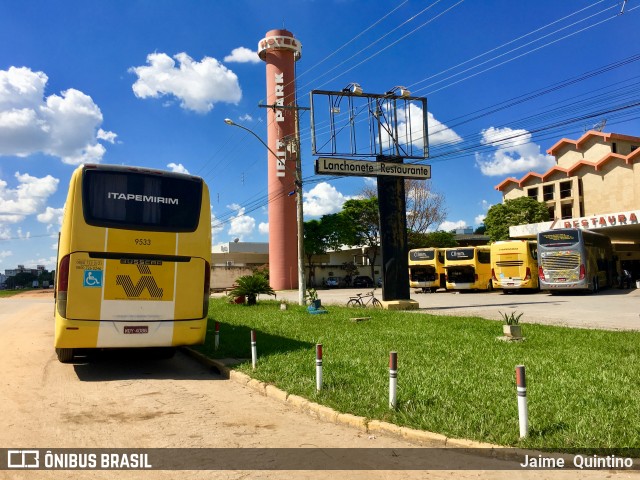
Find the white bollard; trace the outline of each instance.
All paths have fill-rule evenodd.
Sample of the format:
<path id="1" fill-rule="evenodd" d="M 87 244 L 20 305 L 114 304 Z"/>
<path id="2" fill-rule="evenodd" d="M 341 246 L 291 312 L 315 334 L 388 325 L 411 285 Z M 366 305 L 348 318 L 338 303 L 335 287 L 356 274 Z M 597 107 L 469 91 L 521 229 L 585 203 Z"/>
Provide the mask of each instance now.
<path id="1" fill-rule="evenodd" d="M 528 414 L 526 390 L 525 365 L 518 365 L 516 368 L 516 376 L 517 390 L 518 406 L 519 422 L 520 438 L 525 438 L 528 434 Z"/>
<path id="2" fill-rule="evenodd" d="M 317 344 L 316 347 L 316 386 L 318 392 L 322 389 L 323 378 L 322 377 L 322 357 L 323 355 L 322 344 Z"/>
<path id="3" fill-rule="evenodd" d="M 257 359 L 257 351 L 256 334 L 254 330 L 251 330 L 251 348 L 252 362 L 252 366 L 254 370 L 256 369 Z"/>
<path id="4" fill-rule="evenodd" d="M 397 404 L 397 370 L 398 366 L 397 359 L 397 352 L 390 352 L 389 363 L 389 409 L 395 409 Z"/>
<path id="5" fill-rule="evenodd" d="M 219 336 L 220 326 L 218 322 L 216 322 L 215 325 L 215 330 L 214 345 L 214 349 L 217 350 L 218 350 L 219 346 Z"/>

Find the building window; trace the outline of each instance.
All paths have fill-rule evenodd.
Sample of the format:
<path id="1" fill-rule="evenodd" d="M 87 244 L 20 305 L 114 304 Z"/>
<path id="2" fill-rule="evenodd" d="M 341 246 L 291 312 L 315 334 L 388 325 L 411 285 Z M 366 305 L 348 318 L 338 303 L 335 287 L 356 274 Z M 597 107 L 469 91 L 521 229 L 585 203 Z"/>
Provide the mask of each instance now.
<path id="1" fill-rule="evenodd" d="M 567 181 L 565 182 L 561 182 L 560 185 L 560 197 L 561 199 L 568 198 L 572 196 L 571 191 L 571 181 Z"/>
<path id="2" fill-rule="evenodd" d="M 632 152 L 639 148 L 638 146 L 632 145 L 630 147 L 630 152 Z"/>
<path id="3" fill-rule="evenodd" d="M 583 183 L 582 178 L 579 178 L 578 181 L 578 187 L 579 195 L 581 198 L 584 194 L 583 193 Z"/>
<path id="4" fill-rule="evenodd" d="M 537 200 L 538 196 L 538 189 L 537 187 L 535 188 L 530 188 L 527 190 L 527 194 L 528 196 Z"/>
<path id="5" fill-rule="evenodd" d="M 572 213 L 572 204 L 563 204 L 561 207 L 561 218 L 563 219 L 567 219 L 572 218 L 573 214 Z"/>
<path id="6" fill-rule="evenodd" d="M 547 185 L 543 187 L 543 200 L 546 201 L 553 200 L 554 198 L 554 186 L 553 184 L 551 185 Z"/>
<path id="7" fill-rule="evenodd" d="M 551 207 L 548 207 L 549 214 L 549 218 L 551 219 L 555 219 L 555 207 L 553 206 L 549 206 Z"/>
<path id="8" fill-rule="evenodd" d="M 614 142 L 612 144 L 612 153 L 617 153 L 617 144 L 618 143 Z"/>

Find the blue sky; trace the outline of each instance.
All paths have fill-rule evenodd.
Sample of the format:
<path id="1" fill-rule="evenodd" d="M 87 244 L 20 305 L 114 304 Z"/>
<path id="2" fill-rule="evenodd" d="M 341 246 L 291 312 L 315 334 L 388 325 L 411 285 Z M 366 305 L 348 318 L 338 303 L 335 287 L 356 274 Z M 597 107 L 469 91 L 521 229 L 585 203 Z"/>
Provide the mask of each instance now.
<path id="1" fill-rule="evenodd" d="M 640 8 L 635 0 L 628 1 L 621 16 L 622 2 L 583 0 L 472 1 L 284 0 L 279 2 L 131 0 L 94 1 L 0 0 L 0 271 L 21 264 L 31 268 L 40 263 L 54 269 L 56 240 L 70 176 L 78 164 L 93 162 L 133 165 L 180 171 L 202 176 L 211 188 L 214 241 L 268 241 L 266 149 L 246 132 L 223 123 L 228 116 L 266 140 L 265 110 L 258 105 L 266 96 L 265 64 L 256 57 L 257 43 L 271 29 L 286 27 L 302 42 L 302 58 L 297 64 L 299 105 L 308 106 L 311 89 L 340 90 L 351 82 L 358 82 L 366 93 L 383 93 L 400 84 L 428 101 L 433 189 L 444 195 L 448 214 L 442 229 L 479 225 L 488 208 L 502 199 L 494 187 L 509 175 L 519 177 L 530 170 L 544 172 L 554 163 L 544 152 L 561 137 L 576 138 L 600 120 L 607 119 L 605 131 L 640 136 L 640 78 Z M 364 178 L 347 177 L 336 180 L 314 176 L 309 133 L 309 113 L 301 114 L 302 161 L 306 220 L 338 211 L 344 201 L 357 195 L 368 182 Z"/>

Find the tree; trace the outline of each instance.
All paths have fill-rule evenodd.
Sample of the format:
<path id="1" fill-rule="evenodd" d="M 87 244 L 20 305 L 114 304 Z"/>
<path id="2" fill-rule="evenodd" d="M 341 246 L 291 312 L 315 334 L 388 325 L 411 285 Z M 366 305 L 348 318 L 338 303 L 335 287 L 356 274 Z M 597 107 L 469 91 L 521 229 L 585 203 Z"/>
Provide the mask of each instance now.
<path id="1" fill-rule="evenodd" d="M 405 179 L 405 186 L 407 231 L 410 233 L 427 233 L 430 228 L 439 226 L 446 218 L 447 212 L 443 195 L 433 190 L 431 180 Z M 367 187 L 362 190 L 361 195 L 366 199 L 377 198 L 377 189 L 374 187 Z"/>
<path id="2" fill-rule="evenodd" d="M 346 201 L 343 206 L 343 210 L 339 214 L 348 228 L 343 230 L 345 244 L 353 246 L 367 247 L 367 254 L 371 268 L 371 278 L 375 278 L 375 261 L 377 257 L 380 243 L 379 226 L 378 199 L 375 196 L 371 198 L 357 199 L 351 199 Z"/>
<path id="3" fill-rule="evenodd" d="M 341 245 L 346 244 L 350 238 L 351 228 L 346 218 L 338 214 L 323 215 L 320 220 L 311 220 L 304 223 L 304 248 L 309 270 L 308 286 L 313 286 L 315 282 L 315 266 L 313 263 L 313 255 L 324 255 L 328 250 L 335 250 L 339 249 Z"/>
<path id="4" fill-rule="evenodd" d="M 505 240 L 509 238 L 509 227 L 517 225 L 544 222 L 549 220 L 549 213 L 545 204 L 527 196 L 523 196 L 515 199 L 507 200 L 503 203 L 494 205 L 490 208 L 484 221 L 486 232 L 489 236 L 491 241 Z"/>
<path id="5" fill-rule="evenodd" d="M 409 233 L 408 237 L 409 249 L 422 248 L 448 248 L 457 246 L 458 244 L 453 233 L 442 231 L 438 231 L 425 234 Z"/>
<path id="6" fill-rule="evenodd" d="M 443 195 L 434 191 L 429 180 L 405 179 L 405 186 L 406 205 L 407 215 L 407 228 L 409 232 L 422 233 L 426 233 L 431 227 L 437 227 L 446 219 L 447 213 Z"/>

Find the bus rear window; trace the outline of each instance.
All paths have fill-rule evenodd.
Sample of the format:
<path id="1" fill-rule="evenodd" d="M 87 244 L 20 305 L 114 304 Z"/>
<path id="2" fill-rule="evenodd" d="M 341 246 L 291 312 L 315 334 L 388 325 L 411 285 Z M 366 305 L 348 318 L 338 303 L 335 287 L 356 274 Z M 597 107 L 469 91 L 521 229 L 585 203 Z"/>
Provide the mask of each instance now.
<path id="1" fill-rule="evenodd" d="M 579 242 L 579 235 L 578 231 L 574 230 L 563 230 L 559 231 L 552 231 L 542 232 L 538 234 L 538 244 L 548 246 L 561 245 L 568 245 L 575 244 Z"/>
<path id="2" fill-rule="evenodd" d="M 469 260 L 474 259 L 474 248 L 462 248 L 460 249 L 452 249 L 446 251 L 446 261 L 458 261 Z"/>
<path id="3" fill-rule="evenodd" d="M 102 227 L 171 232 L 194 232 L 198 226 L 200 214 L 202 190 L 202 181 L 196 178 L 157 174 L 148 172 L 91 170 L 86 169 L 83 178 L 83 209 L 85 220 L 90 225 Z"/>
<path id="4" fill-rule="evenodd" d="M 415 261 L 429 261 L 434 259 L 434 250 L 419 250 L 415 251 L 411 251 L 409 252 L 410 260 Z"/>

